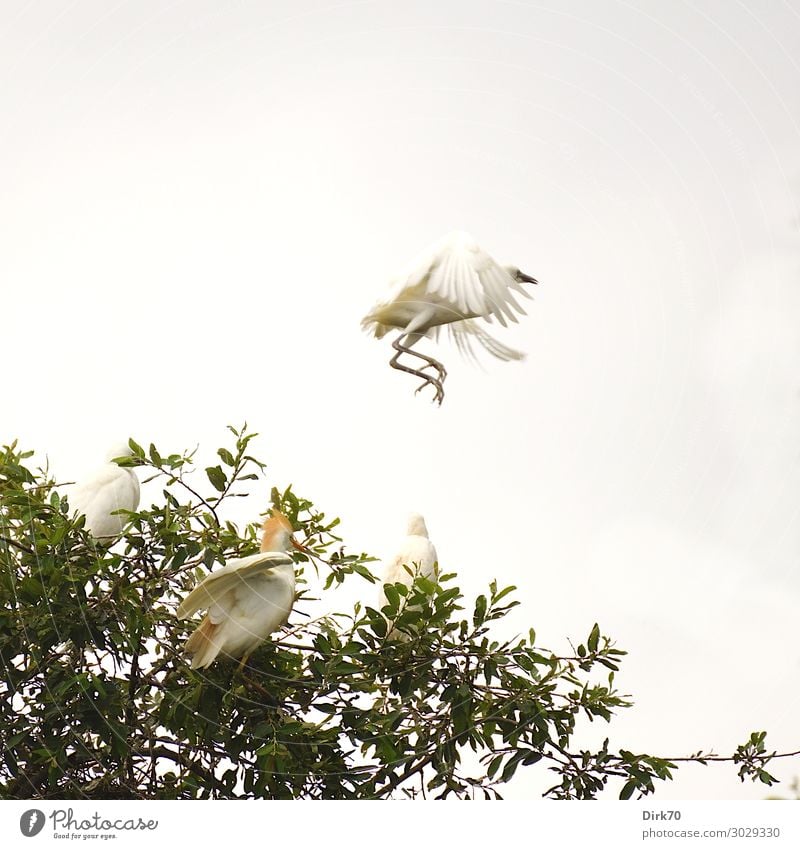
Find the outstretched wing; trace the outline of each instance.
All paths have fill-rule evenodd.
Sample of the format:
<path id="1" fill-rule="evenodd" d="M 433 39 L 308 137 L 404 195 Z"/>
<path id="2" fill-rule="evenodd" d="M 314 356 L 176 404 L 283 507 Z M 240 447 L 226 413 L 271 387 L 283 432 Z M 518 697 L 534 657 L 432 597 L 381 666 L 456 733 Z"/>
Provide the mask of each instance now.
<path id="1" fill-rule="evenodd" d="M 179 605 L 176 611 L 177 618 L 182 619 L 187 618 L 199 610 L 210 608 L 217 603 L 232 589 L 239 586 L 255 573 L 293 563 L 292 558 L 284 552 L 268 551 L 230 561 L 226 566 L 206 576 Z"/>
<path id="2" fill-rule="evenodd" d="M 470 362 L 477 363 L 477 357 L 473 348 L 473 343 L 476 343 L 494 357 L 502 361 L 521 360 L 525 358 L 525 354 L 500 342 L 483 329 L 474 318 L 460 322 L 452 323 L 447 325 L 449 334 L 461 355 Z"/>
<path id="3" fill-rule="evenodd" d="M 517 316 L 526 314 L 514 295 L 531 298 L 522 284 L 537 282 L 514 267 L 501 266 L 476 244 L 473 238 L 464 233 L 454 232 L 445 237 L 431 247 L 400 276 L 396 278 L 386 299 L 380 301 L 362 321 L 362 328 L 380 338 L 392 327 L 406 327 L 426 309 L 430 313 L 420 325 L 432 329 L 439 325 L 480 317 L 490 321 L 495 317 L 503 327 L 508 321 L 517 322 Z"/>
<path id="4" fill-rule="evenodd" d="M 517 322 L 517 314 L 526 315 L 525 311 L 513 296 L 531 297 L 521 284 L 523 278 L 518 278 L 514 270 L 501 266 L 491 257 L 467 234 L 457 232 L 448 235 L 430 249 L 426 256 L 408 278 L 407 285 L 413 288 L 423 284 L 426 292 L 439 298 L 465 317 L 494 317 L 505 327 L 507 320 Z"/>

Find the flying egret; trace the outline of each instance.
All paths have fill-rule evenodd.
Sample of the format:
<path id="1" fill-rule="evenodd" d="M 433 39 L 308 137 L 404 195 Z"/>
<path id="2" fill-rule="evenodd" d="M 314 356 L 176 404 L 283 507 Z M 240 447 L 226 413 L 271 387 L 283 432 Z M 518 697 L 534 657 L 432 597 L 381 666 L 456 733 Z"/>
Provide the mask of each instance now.
<path id="1" fill-rule="evenodd" d="M 231 560 L 222 568 L 206 576 L 178 606 L 176 614 L 179 619 L 185 619 L 200 610 L 207 609 L 207 614 L 185 643 L 185 650 L 192 655 L 192 669 L 209 667 L 220 654 L 233 658 L 241 657 L 240 669 L 245 665 L 248 657 L 268 636 L 282 627 L 287 621 L 295 601 L 295 573 L 292 559 L 287 552 L 290 545 L 300 550 L 306 549 L 293 539 L 291 522 L 282 514 L 274 509 L 271 516 L 264 521 L 260 554 Z"/>
<path id="2" fill-rule="evenodd" d="M 114 460 L 118 458 L 133 456 L 132 449 L 126 444 L 116 447 L 108 452 L 105 463 L 91 478 L 76 486 L 68 496 L 70 506 L 80 514 L 85 515 L 85 527 L 96 540 L 108 540 L 118 537 L 128 522 L 127 516 L 117 510 L 135 511 L 139 505 L 140 487 L 138 478 L 133 469 L 119 466 Z"/>
<path id="3" fill-rule="evenodd" d="M 460 353 L 468 359 L 476 360 L 472 345 L 476 342 L 493 356 L 503 361 L 523 359 L 524 354 L 498 342 L 475 319 L 496 320 L 505 327 L 508 321 L 517 322 L 516 313 L 527 314 L 514 297 L 514 293 L 530 298 L 522 283 L 537 284 L 536 280 L 513 266 L 501 266 L 479 247 L 469 234 L 454 231 L 432 246 L 410 271 L 394 281 L 392 291 L 386 300 L 378 302 L 362 321 L 362 328 L 380 339 L 393 328 L 401 331 L 392 344 L 396 352 L 390 361 L 392 367 L 424 379 L 417 392 L 429 385 L 435 388 L 434 400 L 441 404 L 444 397 L 443 385 L 446 375 L 445 367 L 436 360 L 411 349 L 424 336 L 437 339 L 440 326 L 446 325 Z M 398 362 L 401 354 L 411 355 L 425 364 L 418 368 Z M 427 368 L 435 369 L 436 375 L 424 373 Z"/>
<path id="4" fill-rule="evenodd" d="M 436 550 L 429 538 L 425 521 L 422 515 L 414 513 L 409 516 L 407 535 L 396 554 L 386 565 L 380 592 L 379 605 L 381 609 L 388 603 L 385 592 L 385 584 L 401 583 L 411 588 L 416 577 L 421 576 L 434 581 L 438 579 L 438 559 Z M 390 628 L 389 636 L 396 636 L 396 632 Z"/>

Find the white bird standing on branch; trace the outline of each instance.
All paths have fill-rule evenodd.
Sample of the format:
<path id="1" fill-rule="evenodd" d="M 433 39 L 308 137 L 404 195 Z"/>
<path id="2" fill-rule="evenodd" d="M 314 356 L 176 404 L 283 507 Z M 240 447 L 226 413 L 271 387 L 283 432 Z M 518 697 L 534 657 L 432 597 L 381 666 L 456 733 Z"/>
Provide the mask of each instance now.
<path id="1" fill-rule="evenodd" d="M 108 452 L 105 463 L 91 478 L 76 486 L 68 496 L 69 505 L 80 514 L 85 515 L 85 527 L 95 539 L 107 541 L 118 537 L 129 521 L 124 513 L 115 512 L 120 510 L 135 511 L 139 505 L 140 495 L 139 479 L 133 469 L 119 466 L 114 459 L 133 456 L 133 452 L 126 443 Z"/>
<path id="2" fill-rule="evenodd" d="M 192 655 L 192 668 L 209 667 L 220 654 L 233 658 L 241 658 L 240 669 L 245 665 L 249 656 L 268 636 L 282 627 L 287 621 L 295 602 L 295 575 L 293 561 L 287 552 L 290 546 L 306 551 L 293 537 L 291 522 L 281 513 L 273 509 L 271 516 L 264 521 L 260 553 L 230 561 L 222 568 L 206 576 L 178 606 L 176 614 L 179 619 L 187 618 L 199 610 L 207 609 L 208 613 L 185 643 L 185 650 Z"/>
<path id="3" fill-rule="evenodd" d="M 523 359 L 524 354 L 496 341 L 475 319 L 482 318 L 490 322 L 495 318 L 504 328 L 508 321 L 517 322 L 517 314 L 527 314 L 514 297 L 514 293 L 530 298 L 521 283 L 537 284 L 536 280 L 513 266 L 501 266 L 482 250 L 468 234 L 454 231 L 432 246 L 411 272 L 396 279 L 390 296 L 377 304 L 362 321 L 362 328 L 380 339 L 393 328 L 401 331 L 391 345 L 397 352 L 389 362 L 392 367 L 423 379 L 416 392 L 429 385 L 435 388 L 434 400 L 441 404 L 444 396 L 443 385 L 446 375 L 445 367 L 436 360 L 411 349 L 423 337 L 437 338 L 440 325 L 447 325 L 451 336 L 463 356 L 475 360 L 472 344 L 476 342 L 493 356 L 503 361 Z M 400 354 L 410 355 L 425 364 L 418 368 L 399 363 Z M 436 375 L 424 373 L 427 368 L 435 369 Z"/>
<path id="4" fill-rule="evenodd" d="M 407 535 L 396 554 L 386 565 L 379 600 L 380 609 L 389 603 L 385 593 L 385 584 L 401 583 L 411 588 L 416 577 L 421 576 L 433 581 L 438 580 L 438 559 L 436 550 L 429 538 L 426 524 L 422 515 L 414 513 L 409 516 Z M 389 637 L 397 633 L 390 629 Z"/>

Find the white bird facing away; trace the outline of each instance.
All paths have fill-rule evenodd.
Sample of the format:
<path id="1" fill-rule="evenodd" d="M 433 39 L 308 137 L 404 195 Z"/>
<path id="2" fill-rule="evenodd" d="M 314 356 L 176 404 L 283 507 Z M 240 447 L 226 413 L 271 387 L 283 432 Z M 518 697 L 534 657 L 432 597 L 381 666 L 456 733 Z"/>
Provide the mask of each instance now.
<path id="1" fill-rule="evenodd" d="M 401 583 L 410 588 L 418 574 L 435 582 L 438 578 L 438 559 L 436 550 L 429 538 L 425 520 L 420 514 L 413 513 L 409 518 L 407 536 L 396 554 L 386 565 L 379 600 L 379 608 L 383 608 L 388 603 L 384 588 L 386 584 Z M 389 637 L 397 634 L 390 629 Z"/>
<path id="2" fill-rule="evenodd" d="M 178 606 L 176 614 L 179 619 L 187 618 L 199 610 L 207 609 L 208 613 L 185 643 L 185 650 L 192 655 L 192 669 L 209 667 L 220 654 L 233 658 L 242 658 L 240 668 L 244 666 L 250 654 L 271 634 L 279 629 L 287 622 L 295 600 L 295 575 L 293 561 L 287 552 L 290 545 L 305 550 L 293 537 L 291 523 L 282 513 L 275 511 L 264 522 L 260 553 L 230 561 L 222 568 L 206 576 Z"/>
<path id="3" fill-rule="evenodd" d="M 121 510 L 135 511 L 139 505 L 140 495 L 140 486 L 138 478 L 133 469 L 121 467 L 113 461 L 117 458 L 133 456 L 133 452 L 127 444 L 115 448 L 108 452 L 105 464 L 89 479 L 75 487 L 68 497 L 71 508 L 86 517 L 84 526 L 95 539 L 108 540 L 118 537 L 128 522 L 127 515 L 114 512 Z"/>
<path id="4" fill-rule="evenodd" d="M 485 331 L 476 319 L 495 320 L 505 327 L 508 321 L 517 322 L 517 314 L 527 314 L 514 297 L 515 293 L 527 298 L 531 297 L 521 284 L 538 282 L 514 266 L 501 266 L 477 245 L 469 234 L 454 231 L 432 246 L 408 273 L 394 280 L 392 291 L 386 300 L 378 302 L 362 321 L 362 328 L 380 339 L 393 328 L 401 331 L 391 345 L 397 352 L 389 362 L 392 367 L 424 379 L 417 392 L 429 385 L 435 388 L 434 400 L 441 404 L 444 396 L 443 384 L 447 372 L 441 362 L 410 349 L 423 337 L 438 338 L 439 326 L 446 325 L 460 353 L 469 359 L 475 360 L 474 341 L 493 356 L 503 361 L 523 359 L 524 354 L 502 344 Z M 402 352 L 426 363 L 418 369 L 398 362 Z M 435 368 L 436 376 L 424 373 L 427 368 Z"/>

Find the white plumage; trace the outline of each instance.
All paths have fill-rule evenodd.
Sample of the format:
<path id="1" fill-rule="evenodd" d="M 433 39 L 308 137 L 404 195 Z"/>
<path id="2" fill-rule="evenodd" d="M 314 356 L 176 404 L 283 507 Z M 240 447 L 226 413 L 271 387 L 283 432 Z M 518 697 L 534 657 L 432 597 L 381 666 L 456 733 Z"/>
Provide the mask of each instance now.
<path id="1" fill-rule="evenodd" d="M 413 584 L 415 577 L 420 576 L 436 581 L 438 577 L 438 559 L 436 550 L 429 538 L 424 518 L 419 514 L 414 513 L 409 518 L 407 535 L 394 557 L 388 561 L 385 568 L 379 600 L 379 607 L 383 608 L 387 603 L 384 587 L 388 584 L 401 583 L 410 588 Z M 390 631 L 389 636 L 397 635 L 395 631 Z"/>
<path id="2" fill-rule="evenodd" d="M 291 525 L 284 515 L 274 511 L 272 516 L 265 521 L 260 553 L 230 561 L 222 568 L 206 576 L 179 605 L 176 614 L 179 619 L 184 619 L 205 608 L 208 613 L 184 645 L 186 651 L 192 655 L 192 668 L 209 667 L 220 654 L 233 658 L 241 657 L 243 666 L 250 653 L 287 622 L 295 600 L 295 574 L 292 558 L 286 553 L 290 545 L 301 548 L 293 539 Z"/>
<path id="3" fill-rule="evenodd" d="M 89 479 L 76 486 L 68 496 L 70 506 L 79 514 L 85 515 L 85 527 L 97 540 L 108 540 L 118 537 L 128 522 L 127 516 L 115 512 L 121 510 L 134 511 L 138 508 L 140 496 L 140 487 L 138 478 L 133 469 L 120 467 L 112 460 L 133 455 L 129 446 L 125 445 L 110 450 L 107 455 L 107 462 Z"/>
<path id="4" fill-rule="evenodd" d="M 422 378 L 423 382 L 416 392 L 429 385 L 435 388 L 434 400 L 441 404 L 446 370 L 438 361 L 410 349 L 423 337 L 438 338 L 439 328 L 445 324 L 460 353 L 469 359 L 475 359 L 474 342 L 495 357 L 505 361 L 522 359 L 525 355 L 501 343 L 485 330 L 476 319 L 495 320 L 505 327 L 508 321 L 517 322 L 517 314 L 526 314 L 514 296 L 531 297 L 521 284 L 538 282 L 513 266 L 501 266 L 479 247 L 470 235 L 454 231 L 436 243 L 404 274 L 395 280 L 389 296 L 376 304 L 362 322 L 362 328 L 380 339 L 393 328 L 401 331 L 392 344 L 397 353 L 389 363 L 392 367 Z M 426 363 L 418 369 L 398 363 L 401 352 Z M 436 369 L 436 377 L 425 373 L 426 368 Z"/>

